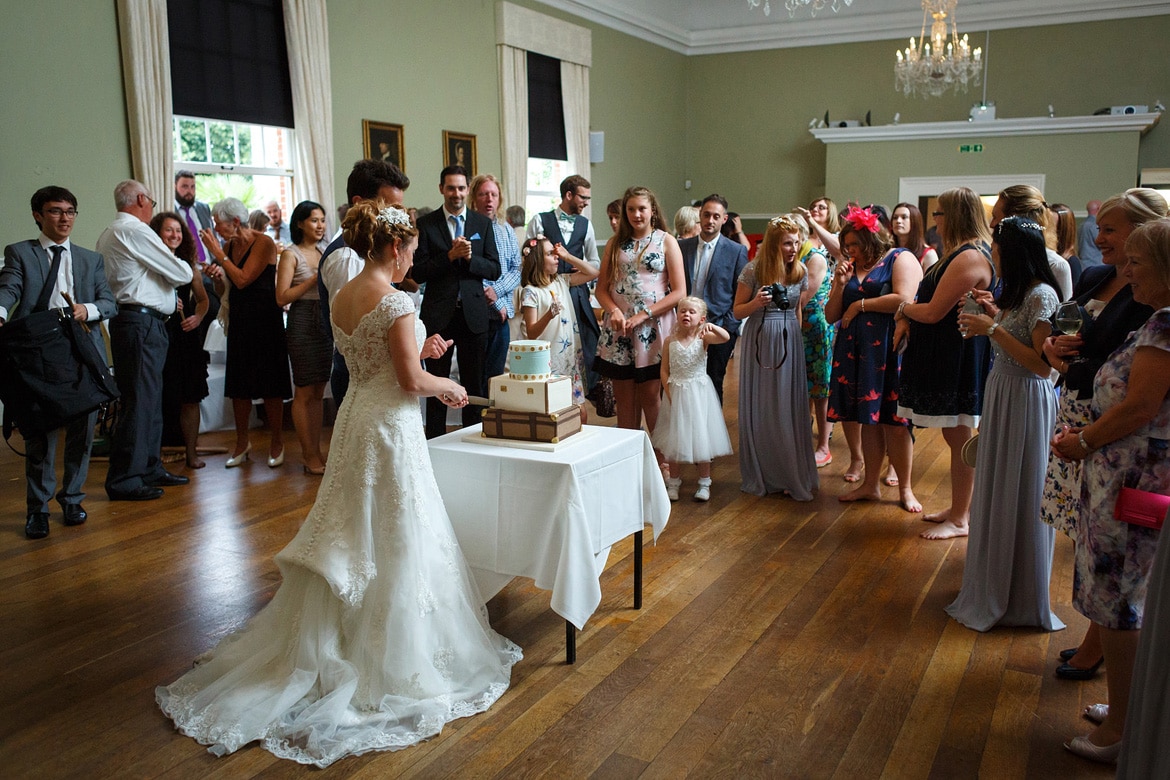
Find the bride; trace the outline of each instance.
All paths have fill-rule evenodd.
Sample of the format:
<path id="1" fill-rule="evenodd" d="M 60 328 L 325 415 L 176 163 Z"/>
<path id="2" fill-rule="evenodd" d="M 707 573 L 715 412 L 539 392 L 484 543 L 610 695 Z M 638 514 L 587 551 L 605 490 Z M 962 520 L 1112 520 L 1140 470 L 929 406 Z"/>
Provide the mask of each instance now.
<path id="1" fill-rule="evenodd" d="M 455 382 L 427 374 L 419 364 L 423 330 L 408 296 L 392 287 L 409 273 L 418 235 L 404 210 L 366 201 L 350 208 L 343 225 L 347 244 L 367 261 L 363 271 L 339 292 L 332 310 L 335 341 L 349 363 L 353 383 L 335 423 L 328 468 L 313 508 L 293 541 L 275 557 L 284 581 L 270 603 L 240 632 L 227 637 L 174 684 L 156 689 L 156 701 L 181 731 L 223 756 L 256 739 L 275 756 L 323 767 L 345 756 L 410 746 L 439 733 L 446 722 L 487 710 L 508 688 L 512 665 L 521 658 L 521 649 L 489 628 L 485 607 L 458 545 L 435 483 L 416 396 L 437 396 L 452 408 L 467 405 L 466 391 Z M 424 351 L 433 355 L 448 346 L 431 340 Z"/>

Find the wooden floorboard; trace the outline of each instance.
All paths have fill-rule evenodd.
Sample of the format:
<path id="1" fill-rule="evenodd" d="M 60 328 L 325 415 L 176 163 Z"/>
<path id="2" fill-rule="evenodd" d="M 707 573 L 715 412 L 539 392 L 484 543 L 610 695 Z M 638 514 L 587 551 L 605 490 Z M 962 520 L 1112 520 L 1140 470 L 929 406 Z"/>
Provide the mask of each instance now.
<path id="1" fill-rule="evenodd" d="M 716 461 L 711 502 L 692 502 L 696 474 L 685 466 L 682 495 L 658 544 L 646 538 L 643 609 L 632 610 L 632 541 L 615 545 L 601 579 L 603 602 L 578 637 L 578 662 L 564 665 L 564 624 L 530 580 L 516 579 L 488 604 L 491 622 L 526 651 L 507 694 L 488 712 L 450 724 L 439 737 L 411 749 L 347 759 L 321 772 L 277 759 L 254 745 L 221 759 L 176 732 L 154 705 L 154 687 L 177 678 L 200 653 L 243 624 L 272 597 L 281 580 L 272 557 L 292 538 L 311 504 L 319 481 L 301 474 L 292 435 L 287 466 L 268 470 L 262 461 L 225 471 L 222 454 L 207 457 L 208 467 L 155 503 L 109 503 L 101 488 L 107 466 L 94 462 L 87 482 L 89 523 L 65 529 L 55 515 L 49 540 L 24 540 L 23 462 L 9 451 L 0 452 L 0 762 L 5 778 L 539 778 L 961 778 L 1104 778 L 1111 771 L 1070 756 L 1061 742 L 1090 728 L 1078 715 L 1084 705 L 1105 699 L 1104 678 L 1076 684 L 1053 678 L 1057 651 L 1077 642 L 1087 623 L 1070 607 L 1072 547 L 1058 537 L 1052 579 L 1053 607 L 1070 629 L 1053 634 L 1018 628 L 977 634 L 950 620 L 943 611 L 961 584 L 966 541 L 921 541 L 922 521 L 898 509 L 896 489 L 885 488 L 882 503 L 840 504 L 848 455 L 839 432 L 833 443 L 834 463 L 820 472 L 821 491 L 809 504 L 739 493 L 736 458 Z M 929 510 L 947 505 L 949 454 L 936 430 L 917 434 L 914 488 Z M 726 415 L 735 440 L 734 363 Z M 205 444 L 229 445 L 230 434 L 212 434 Z M 256 448 L 263 452 L 265 435 L 256 431 Z"/>

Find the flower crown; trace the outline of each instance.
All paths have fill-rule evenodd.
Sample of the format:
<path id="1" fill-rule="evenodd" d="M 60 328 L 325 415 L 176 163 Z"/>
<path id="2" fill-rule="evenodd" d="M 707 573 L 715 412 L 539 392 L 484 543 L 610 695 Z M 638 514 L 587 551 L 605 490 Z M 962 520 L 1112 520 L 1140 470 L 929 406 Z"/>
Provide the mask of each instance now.
<path id="1" fill-rule="evenodd" d="M 407 211 L 395 206 L 390 206 L 380 210 L 376 219 L 377 222 L 388 227 L 399 225 L 407 227 L 413 226 Z"/>
<path id="2" fill-rule="evenodd" d="M 527 257 L 530 253 L 541 241 L 545 240 L 545 236 L 538 234 L 536 237 L 525 240 L 521 253 L 522 257 Z"/>
<path id="3" fill-rule="evenodd" d="M 862 209 L 855 206 L 849 206 L 845 216 L 845 220 L 853 225 L 854 229 L 865 229 L 872 233 L 876 234 L 880 232 L 881 228 L 881 223 L 878 215 L 867 209 Z"/>

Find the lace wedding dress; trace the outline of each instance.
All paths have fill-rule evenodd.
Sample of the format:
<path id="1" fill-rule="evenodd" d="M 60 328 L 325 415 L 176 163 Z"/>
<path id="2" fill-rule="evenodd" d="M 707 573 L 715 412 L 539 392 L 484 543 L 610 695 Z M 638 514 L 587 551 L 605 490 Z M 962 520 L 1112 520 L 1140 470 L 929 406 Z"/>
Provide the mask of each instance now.
<path id="1" fill-rule="evenodd" d="M 391 292 L 361 320 L 351 337 L 334 327 L 334 337 L 352 372 L 350 391 L 335 423 L 328 468 L 314 506 L 295 539 L 275 557 L 284 581 L 272 601 L 239 632 L 228 637 L 174 684 L 156 689 L 157 703 L 181 731 L 223 756 L 254 740 L 277 756 L 322 767 L 345 756 L 410 746 L 439 733 L 446 722 L 487 710 L 508 688 L 512 665 L 521 658 L 520 648 L 490 629 L 482 601 L 457 542 L 434 480 L 417 401 L 399 387 L 385 339 L 394 319 L 415 312 L 407 294 Z M 416 319 L 416 338 L 421 345 L 424 329 Z"/>

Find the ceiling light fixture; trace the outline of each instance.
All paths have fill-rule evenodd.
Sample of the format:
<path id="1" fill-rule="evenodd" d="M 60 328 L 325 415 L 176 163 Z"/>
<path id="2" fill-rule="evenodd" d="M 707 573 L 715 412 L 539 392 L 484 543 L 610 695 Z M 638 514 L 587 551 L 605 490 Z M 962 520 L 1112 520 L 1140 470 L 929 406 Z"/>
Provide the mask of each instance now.
<path id="1" fill-rule="evenodd" d="M 981 80 L 982 48 L 970 48 L 967 34 L 959 37 L 955 20 L 955 10 L 959 0 L 922 0 L 923 24 L 919 40 L 911 37 L 909 47 L 896 53 L 896 89 L 907 95 L 920 94 L 924 97 L 939 97 L 953 88 L 956 92 L 966 92 L 969 83 L 979 84 Z M 932 19 L 929 38 L 927 38 L 927 18 Z"/>

